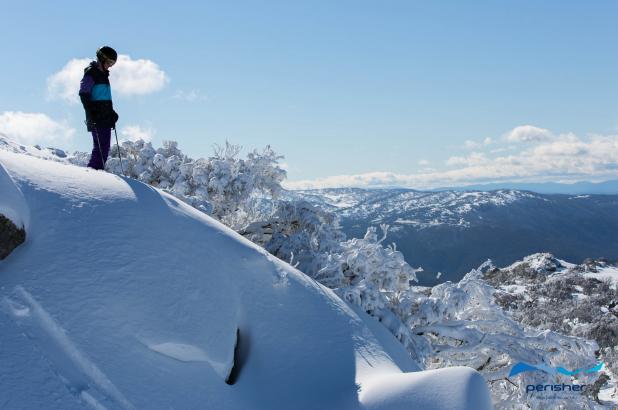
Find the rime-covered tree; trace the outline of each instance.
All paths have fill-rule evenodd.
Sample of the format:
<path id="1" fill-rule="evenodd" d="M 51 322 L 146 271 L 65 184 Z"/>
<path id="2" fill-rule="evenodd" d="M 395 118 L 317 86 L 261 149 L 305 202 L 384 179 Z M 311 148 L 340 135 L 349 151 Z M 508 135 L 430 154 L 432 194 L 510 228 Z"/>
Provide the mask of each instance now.
<path id="1" fill-rule="evenodd" d="M 155 150 L 150 142 L 138 141 L 124 141 L 120 149 L 123 161 L 117 158 L 117 146 L 113 148 L 106 169 L 111 172 L 128 176 L 165 190 L 193 206 L 211 215 L 230 226 L 237 229 L 253 218 L 255 210 L 251 201 L 255 196 L 264 195 L 274 198 L 281 189 L 281 183 L 287 173 L 277 165 L 282 156 L 277 155 L 269 145 L 260 152 L 256 150 L 249 153 L 245 159 L 239 158 L 241 147 L 227 143 L 223 146 L 215 146 L 215 151 L 212 157 L 193 160 L 179 151 L 176 141 L 165 141 L 162 147 Z"/>

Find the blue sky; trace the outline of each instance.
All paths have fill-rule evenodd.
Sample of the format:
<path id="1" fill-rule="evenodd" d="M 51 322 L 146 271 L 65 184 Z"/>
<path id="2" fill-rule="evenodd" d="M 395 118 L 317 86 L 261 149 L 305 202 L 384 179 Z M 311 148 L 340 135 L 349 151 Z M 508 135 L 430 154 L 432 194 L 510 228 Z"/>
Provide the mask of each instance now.
<path id="1" fill-rule="evenodd" d="M 416 187 L 507 180 L 598 180 L 618 178 L 618 2 L 606 1 L 473 1 L 469 2 L 361 1 L 124 2 L 22 1 L 2 4 L 3 69 L 0 78 L 0 132 L 31 143 L 39 137 L 44 144 L 88 151 L 91 142 L 84 128 L 82 106 L 63 99 L 58 89 L 49 90 L 49 78 L 62 71 L 71 60 L 92 57 L 98 45 L 109 44 L 131 60 L 134 71 L 121 85 L 111 82 L 122 135 L 148 134 L 155 146 L 165 139 L 178 140 L 181 149 L 191 157 L 209 156 L 213 144 L 228 140 L 249 149 L 269 145 L 284 156 L 291 186 L 402 185 Z M 16 115 L 43 114 L 48 121 L 21 133 L 15 131 Z M 128 81 L 140 79 L 140 63 L 148 68 L 143 85 Z M 29 124 L 43 117 L 27 117 Z"/>

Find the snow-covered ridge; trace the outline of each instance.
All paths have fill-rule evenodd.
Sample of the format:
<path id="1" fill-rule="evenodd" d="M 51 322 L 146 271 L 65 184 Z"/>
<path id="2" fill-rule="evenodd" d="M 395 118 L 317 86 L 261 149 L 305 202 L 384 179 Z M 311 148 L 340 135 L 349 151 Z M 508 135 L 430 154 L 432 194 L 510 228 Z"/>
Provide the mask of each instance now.
<path id="1" fill-rule="evenodd" d="M 18 143 L 11 139 L 0 133 L 0 150 L 23 154 L 54 161 L 65 162 L 75 157 L 75 155 L 71 155 L 61 149 L 50 147 L 42 147 L 39 145 L 31 146 Z"/>
<path id="2" fill-rule="evenodd" d="M 0 264 L 0 326 L 2 333 L 0 356 L 0 395 L 3 407 L 19 409 L 136 408 L 311 408 L 372 409 L 411 408 L 490 408 L 486 385 L 477 372 L 467 367 L 422 372 L 403 347 L 383 326 L 330 291 L 211 218 L 166 193 L 129 178 L 0 150 L 0 163 L 9 177 L 0 180 L 1 193 L 18 188 L 24 203 L 11 202 L 11 209 L 25 222 L 28 240 Z M 233 366 L 240 369 L 234 386 L 228 386 L 223 379 Z"/>

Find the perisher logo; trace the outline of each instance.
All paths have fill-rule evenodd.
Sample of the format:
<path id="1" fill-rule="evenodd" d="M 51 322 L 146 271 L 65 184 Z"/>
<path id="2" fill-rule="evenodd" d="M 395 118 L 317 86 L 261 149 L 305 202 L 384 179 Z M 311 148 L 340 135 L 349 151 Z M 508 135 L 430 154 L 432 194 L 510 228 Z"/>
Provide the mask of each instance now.
<path id="1" fill-rule="evenodd" d="M 537 365 L 533 365 L 523 362 L 517 362 L 512 368 L 509 374 L 508 378 L 515 376 L 520 373 L 530 371 L 541 371 L 551 375 L 555 375 L 559 373 L 569 376 L 574 376 L 580 373 L 584 372 L 584 374 L 592 373 L 600 371 L 603 367 L 605 363 L 601 362 L 597 363 L 595 366 L 588 368 L 581 368 L 570 371 L 562 367 L 558 367 L 554 368 L 543 364 Z"/>
<path id="2" fill-rule="evenodd" d="M 571 371 L 566 369 L 563 367 L 551 367 L 544 364 L 533 365 L 523 362 L 517 362 L 512 368 L 508 377 L 512 377 L 524 372 L 533 371 L 540 371 L 553 376 L 560 374 L 571 376 L 575 376 L 581 373 L 584 375 L 598 372 L 604 367 L 604 363 L 600 362 L 591 367 L 579 368 Z M 590 386 L 586 384 L 560 383 L 562 384 L 530 384 L 526 385 L 526 393 L 537 392 L 555 392 L 559 393 L 574 392 L 583 392 L 590 388 Z"/>

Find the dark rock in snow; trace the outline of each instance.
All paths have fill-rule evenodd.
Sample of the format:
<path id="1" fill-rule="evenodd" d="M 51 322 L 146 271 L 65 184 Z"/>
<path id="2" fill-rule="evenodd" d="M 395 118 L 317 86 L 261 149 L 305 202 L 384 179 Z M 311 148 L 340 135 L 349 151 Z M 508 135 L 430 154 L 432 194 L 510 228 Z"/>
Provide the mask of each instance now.
<path id="1" fill-rule="evenodd" d="M 0 260 L 6 258 L 14 249 L 25 241 L 25 232 L 23 228 L 17 228 L 14 223 L 3 215 L 0 213 Z"/>

